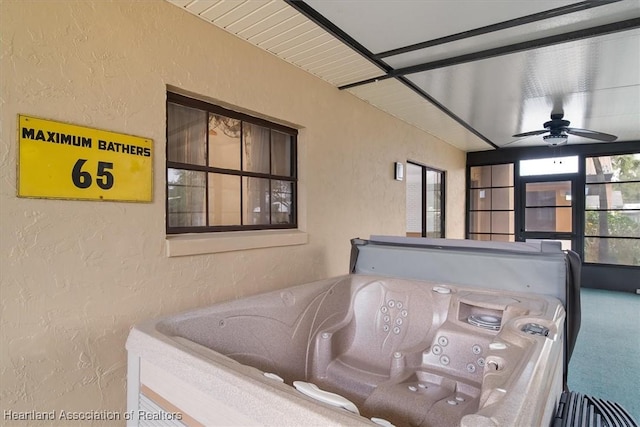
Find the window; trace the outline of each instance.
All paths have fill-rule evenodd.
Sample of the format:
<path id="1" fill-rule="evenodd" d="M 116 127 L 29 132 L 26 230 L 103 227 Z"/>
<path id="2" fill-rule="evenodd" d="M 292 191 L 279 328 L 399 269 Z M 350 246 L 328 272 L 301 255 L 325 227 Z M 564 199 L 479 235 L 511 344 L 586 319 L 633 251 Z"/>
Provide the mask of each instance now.
<path id="1" fill-rule="evenodd" d="M 297 130 L 176 94 L 167 93 L 167 204 L 166 227 L 169 234 L 200 232 L 297 228 L 296 204 L 297 200 L 296 156 Z"/>
<path id="2" fill-rule="evenodd" d="M 521 177 L 528 176 L 551 175 L 569 173 L 578 173 L 578 156 L 570 156 L 566 157 L 520 160 L 519 169 L 519 174 Z"/>
<path id="3" fill-rule="evenodd" d="M 406 171 L 406 192 L 407 196 L 406 203 L 406 218 L 407 236 L 416 237 L 443 238 L 445 234 L 444 217 L 444 196 L 445 172 L 408 161 Z"/>
<path id="4" fill-rule="evenodd" d="M 586 162 L 584 259 L 587 263 L 597 263 L 640 266 L 640 154 L 628 154 L 624 155 L 587 157 Z"/>
<path id="5" fill-rule="evenodd" d="M 515 241 L 514 210 L 514 164 L 507 164 L 470 167 L 469 194 L 469 220 L 468 235 L 471 240 Z"/>

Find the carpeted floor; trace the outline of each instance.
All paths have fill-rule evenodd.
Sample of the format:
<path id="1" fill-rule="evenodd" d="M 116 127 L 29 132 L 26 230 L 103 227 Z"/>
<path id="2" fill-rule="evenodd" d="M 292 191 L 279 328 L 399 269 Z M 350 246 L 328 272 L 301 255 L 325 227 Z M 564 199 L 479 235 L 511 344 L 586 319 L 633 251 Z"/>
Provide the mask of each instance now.
<path id="1" fill-rule="evenodd" d="M 570 390 L 619 403 L 640 423 L 640 296 L 628 293 L 589 289 L 581 289 L 582 324 L 569 367 L 568 384 Z"/>

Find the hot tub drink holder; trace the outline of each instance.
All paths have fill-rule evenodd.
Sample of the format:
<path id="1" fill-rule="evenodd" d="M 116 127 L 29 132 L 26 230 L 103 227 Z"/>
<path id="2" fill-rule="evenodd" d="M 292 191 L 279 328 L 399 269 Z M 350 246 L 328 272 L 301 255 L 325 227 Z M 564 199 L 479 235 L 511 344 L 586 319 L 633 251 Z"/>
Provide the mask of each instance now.
<path id="1" fill-rule="evenodd" d="M 580 426 L 638 427 L 629 414 L 615 403 L 567 391 L 566 372 L 580 325 L 579 275 L 580 261 L 575 253 L 562 251 L 558 242 L 506 243 L 376 236 L 351 241 L 350 274 L 228 302 L 135 325 L 127 340 L 128 360 L 128 426 L 156 426 L 159 420 L 166 426 L 266 425 L 381 426 L 443 427 Z"/>

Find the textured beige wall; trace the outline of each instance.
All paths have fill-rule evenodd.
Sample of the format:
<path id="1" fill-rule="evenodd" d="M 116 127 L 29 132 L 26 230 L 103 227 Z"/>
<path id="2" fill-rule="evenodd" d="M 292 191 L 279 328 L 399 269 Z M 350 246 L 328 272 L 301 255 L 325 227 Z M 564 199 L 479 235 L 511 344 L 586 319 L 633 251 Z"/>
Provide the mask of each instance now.
<path id="1" fill-rule="evenodd" d="M 361 101 L 163 1 L 0 1 L 0 29 L 2 33 L 0 160 L 1 257 L 1 320 L 0 411 L 53 410 L 125 410 L 126 353 L 124 347 L 129 327 L 142 319 L 348 272 L 349 238 L 374 234 L 404 234 L 405 215 L 404 183 L 392 180 L 392 162 L 413 159 L 447 171 L 447 236 L 462 238 L 464 218 L 464 153 L 366 104 Z M 305 245 L 173 258 L 165 257 L 164 208 L 165 93 L 168 84 L 263 116 L 299 125 L 301 210 L 310 242 Z M 16 132 L 19 113 L 151 138 L 155 141 L 154 203 L 147 204 L 25 199 L 16 198 Z"/>

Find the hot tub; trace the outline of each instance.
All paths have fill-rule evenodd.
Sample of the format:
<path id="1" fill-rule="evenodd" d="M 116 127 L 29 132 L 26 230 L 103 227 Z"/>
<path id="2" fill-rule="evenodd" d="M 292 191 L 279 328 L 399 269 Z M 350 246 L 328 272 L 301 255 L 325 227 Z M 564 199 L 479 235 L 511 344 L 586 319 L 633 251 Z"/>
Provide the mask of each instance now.
<path id="1" fill-rule="evenodd" d="M 129 425 L 153 425 L 158 420 L 175 425 L 325 425 L 468 426 L 549 425 L 562 392 L 565 367 L 565 312 L 563 300 L 551 295 L 478 286 L 441 280 L 428 280 L 384 274 L 390 269 L 381 268 L 383 274 L 364 274 L 360 272 L 259 295 L 143 323 L 133 328 L 126 345 L 129 353 Z M 526 288 L 536 280 L 517 286 Z M 358 265 L 368 265 L 364 256 Z"/>

